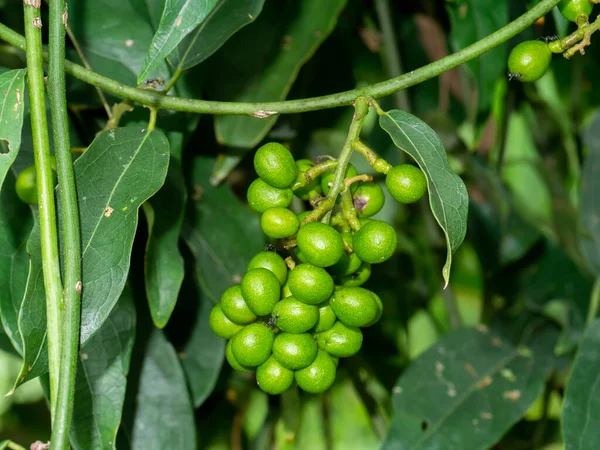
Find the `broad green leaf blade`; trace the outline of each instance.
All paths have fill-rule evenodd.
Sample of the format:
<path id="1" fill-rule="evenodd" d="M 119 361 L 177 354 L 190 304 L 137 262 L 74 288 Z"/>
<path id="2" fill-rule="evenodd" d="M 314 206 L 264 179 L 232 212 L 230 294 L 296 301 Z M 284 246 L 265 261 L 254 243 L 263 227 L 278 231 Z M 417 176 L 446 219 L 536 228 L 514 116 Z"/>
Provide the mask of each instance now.
<path id="1" fill-rule="evenodd" d="M 584 164 L 581 184 L 580 213 L 580 221 L 582 231 L 580 235 L 580 243 L 581 249 L 589 266 L 596 276 L 600 276 L 600 222 L 598 218 L 600 215 L 600 197 L 598 194 L 600 187 L 600 114 L 597 114 L 593 122 L 584 135 L 584 141 L 588 149 L 588 152 Z"/>
<path id="2" fill-rule="evenodd" d="M 583 450 L 599 448 L 600 444 L 600 319 L 596 319 L 589 327 L 583 339 L 580 344 L 569 380 L 566 389 L 562 414 L 562 429 L 567 450 Z"/>
<path id="3" fill-rule="evenodd" d="M 466 187 L 461 178 L 453 172 L 449 165 L 444 147 L 440 139 L 434 131 L 425 123 L 411 114 L 398 110 L 391 110 L 380 116 L 379 121 L 380 125 L 391 137 L 395 145 L 413 157 L 425 175 L 427 179 L 430 206 L 433 214 L 445 234 L 447 245 L 447 258 L 442 273 L 446 285 L 448 285 L 452 260 L 452 254 L 463 242 L 466 232 L 468 208 L 468 195 Z"/>
<path id="4" fill-rule="evenodd" d="M 135 335 L 136 315 L 131 289 L 125 287 L 121 297 L 104 324 L 81 351 L 77 371 L 73 418 L 70 435 L 71 443 L 76 450 L 111 450 L 115 448 L 115 441 L 121 418 L 127 382 L 127 377 Z"/>
<path id="5" fill-rule="evenodd" d="M 183 371 L 173 347 L 160 330 L 154 330 L 146 346 L 146 353 L 142 363 L 141 371 L 135 401 L 135 411 L 130 431 L 130 449 L 137 450 L 190 449 L 196 448 L 194 414 Z"/>
<path id="6" fill-rule="evenodd" d="M 239 201 L 225 184 L 215 188 L 209 184 L 210 171 L 214 164 L 214 158 L 198 157 L 194 159 L 192 178 L 194 183 L 190 197 L 194 213 L 188 217 L 183 228 L 183 236 L 195 258 L 198 279 L 203 292 L 215 303 L 219 301 L 222 294 L 232 284 L 239 283 L 251 258 L 264 247 L 265 242 L 259 222 L 259 217 L 243 205 Z"/>
<path id="7" fill-rule="evenodd" d="M 507 2 L 503 0 L 459 0 L 452 2 L 445 2 L 449 17 L 451 28 L 449 38 L 454 51 L 458 51 L 488 36 L 508 23 L 508 9 Z M 507 53 L 505 45 L 501 45 L 470 61 L 466 65 L 475 80 L 478 97 L 479 110 L 487 110 L 491 105 L 495 84 L 499 77 L 503 76 L 506 66 Z"/>
<path id="8" fill-rule="evenodd" d="M 236 75 L 240 69 L 246 72 L 233 79 L 227 79 L 217 87 L 219 98 L 243 102 L 284 100 L 297 76 L 300 69 L 312 56 L 317 49 L 335 27 L 339 15 L 346 4 L 346 0 L 305 0 L 296 3 L 293 17 L 286 16 L 279 4 L 275 3 L 269 8 L 265 8 L 255 23 L 244 29 L 228 42 L 227 49 L 235 53 L 227 53 L 227 63 L 220 69 L 220 73 L 225 73 L 231 69 Z M 262 119 L 240 116 L 218 116 L 215 120 L 215 128 L 218 141 L 227 146 L 247 149 L 256 146 L 264 137 L 276 122 L 277 116 Z M 256 33 L 261 33 L 270 45 L 256 45 L 257 39 Z M 242 67 L 242 61 L 266 61 L 268 63 Z M 234 54 L 239 54 L 240 61 L 235 61 Z M 265 48 L 271 52 L 265 55 Z"/>
<path id="9" fill-rule="evenodd" d="M 236 32 L 256 19 L 262 10 L 264 0 L 223 0 L 218 2 L 204 21 L 182 40 L 175 50 L 169 55 L 168 60 L 173 66 L 180 70 L 186 70 L 202 62 L 216 51 Z"/>
<path id="10" fill-rule="evenodd" d="M 393 390 L 394 416 L 382 450 L 409 449 L 455 449 L 483 450 L 491 448 L 513 424 L 517 422 L 543 391 L 545 380 L 552 370 L 551 358 L 544 354 L 539 355 L 526 348 L 517 349 L 508 343 L 490 334 L 487 328 L 481 326 L 477 329 L 460 329 L 448 335 L 413 362 L 400 378 Z"/>
<path id="11" fill-rule="evenodd" d="M 0 111 L 0 189 L 1 189 L 8 170 L 16 158 L 20 147 L 24 113 L 24 82 L 26 69 L 19 69 L 6 72 L 0 75 Z"/>
<path id="12" fill-rule="evenodd" d="M 33 226 L 33 219 L 31 208 L 18 198 L 15 191 L 15 177 L 10 170 L 5 179 L 6 183 L 0 192 L 0 318 L 5 331 L 15 349 L 22 355 L 23 350 L 21 337 L 18 326 L 18 317 L 23 296 L 26 288 L 29 263 L 29 258 L 26 251 L 26 242 Z"/>
<path id="13" fill-rule="evenodd" d="M 158 29 L 153 37 L 151 45 L 138 77 L 138 83 L 141 83 L 157 66 L 163 62 L 172 50 L 176 48 L 182 40 L 200 24 L 204 21 L 216 5 L 217 0 L 167 0 L 166 2 Z"/>

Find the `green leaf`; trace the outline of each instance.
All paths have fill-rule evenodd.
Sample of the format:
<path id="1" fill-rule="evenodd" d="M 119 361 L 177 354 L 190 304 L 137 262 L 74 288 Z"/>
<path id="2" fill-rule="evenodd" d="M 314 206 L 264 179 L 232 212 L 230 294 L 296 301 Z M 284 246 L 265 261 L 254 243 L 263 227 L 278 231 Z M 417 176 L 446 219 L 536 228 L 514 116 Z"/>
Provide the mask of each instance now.
<path id="1" fill-rule="evenodd" d="M 146 351 L 142 364 L 138 387 L 135 397 L 135 411 L 131 425 L 127 422 L 125 424 L 130 426 L 129 432 L 130 448 L 134 450 L 191 449 L 196 448 L 196 442 L 194 414 L 184 375 L 174 348 L 165 337 L 162 331 L 155 329 L 147 342 Z"/>
<path id="2" fill-rule="evenodd" d="M 178 46 L 181 41 L 201 23 L 203 22 L 216 5 L 217 0 L 167 0 L 166 2 L 158 29 L 153 37 L 151 45 L 138 77 L 138 83 L 141 83 L 169 54 L 174 49 Z"/>
<path id="3" fill-rule="evenodd" d="M 223 292 L 234 283 L 239 283 L 251 258 L 264 247 L 265 242 L 259 222 L 259 217 L 240 202 L 225 184 L 215 188 L 209 183 L 210 171 L 214 163 L 214 159 L 203 157 L 195 157 L 192 170 L 193 192 L 191 196 L 192 214 L 188 216 L 183 228 L 183 236 L 196 260 L 196 270 L 201 289 L 214 303 L 218 302 Z"/>
<path id="4" fill-rule="evenodd" d="M 239 30 L 256 19 L 262 10 L 264 0 L 222 0 L 216 4 L 214 8 L 202 23 L 192 32 L 185 37 L 173 52 L 169 55 L 168 61 L 179 70 L 186 70 L 202 62 L 216 51 L 234 34 Z"/>
<path id="5" fill-rule="evenodd" d="M 23 124 L 24 110 L 24 101 L 25 97 L 24 84 L 26 69 L 19 69 L 6 72 L 0 75 L 0 91 L 2 95 L 0 98 L 0 189 L 1 189 L 8 170 L 16 158 L 21 144 L 21 132 Z"/>
<path id="6" fill-rule="evenodd" d="M 584 135 L 584 142 L 588 149 L 587 155 L 585 159 L 581 183 L 580 214 L 580 220 L 582 232 L 580 236 L 580 243 L 582 252 L 590 267 L 597 276 L 600 276 L 600 197 L 598 193 L 600 189 L 600 114 L 597 114 L 593 122 Z"/>
<path id="7" fill-rule="evenodd" d="M 243 102 L 262 101 L 277 101 L 285 99 L 302 66 L 309 60 L 317 49 L 335 27 L 339 15 L 346 4 L 346 0 L 332 0 L 325 2 L 318 0 L 307 0 L 297 3 L 288 11 L 282 11 L 281 5 L 275 3 L 269 8 L 265 8 L 255 23 L 244 29 L 228 42 L 222 53 L 227 59 L 219 70 L 219 77 L 223 77 L 217 88 L 219 97 L 227 100 Z M 261 141 L 277 120 L 276 116 L 263 119 L 239 116 L 218 116 L 215 120 L 215 128 L 218 141 L 224 145 L 241 148 L 252 148 Z M 256 64 L 257 60 L 265 63 Z M 249 66 L 248 61 L 254 62 Z"/>
<path id="8" fill-rule="evenodd" d="M 126 286 L 121 297 L 104 324 L 81 351 L 78 364 L 73 411 L 73 422 L 71 426 L 71 443 L 75 449 L 95 450 L 114 449 L 117 431 L 120 425 L 131 356 L 135 335 L 136 316 L 131 289 Z"/>
<path id="9" fill-rule="evenodd" d="M 29 258 L 26 251 L 26 243 L 30 232 L 33 226 L 33 218 L 30 207 L 18 198 L 15 191 L 15 177 L 10 170 L 6 178 L 6 184 L 0 192 L 0 293 L 0 318 L 5 331 L 15 349 L 22 355 L 23 349 L 18 324 L 19 311 L 26 285 L 29 262 Z"/>
<path id="10" fill-rule="evenodd" d="M 457 0 L 453 2 L 445 2 L 449 17 L 451 26 L 449 38 L 454 51 L 458 51 L 490 35 L 508 23 L 508 9 L 505 1 L 491 0 Z M 490 107 L 493 96 L 495 83 L 505 70 L 507 57 L 505 45 L 501 45 L 470 61 L 466 65 L 476 81 L 478 97 L 479 110 L 485 110 Z"/>
<path id="11" fill-rule="evenodd" d="M 380 125 L 391 137 L 395 145 L 413 157 L 427 178 L 430 205 L 433 214 L 445 234 L 447 245 L 447 258 L 442 273 L 446 285 L 448 284 L 452 259 L 452 254 L 463 242 L 466 232 L 468 208 L 468 196 L 466 188 L 461 178 L 453 172 L 449 165 L 444 147 L 439 137 L 429 126 L 411 114 L 398 110 L 391 110 L 381 116 L 379 120 Z"/>
<path id="12" fill-rule="evenodd" d="M 592 449 L 600 447 L 600 319 L 596 319 L 589 327 L 583 339 L 580 344 L 566 389 L 562 414 L 562 429 L 567 450 L 576 450 Z"/>
<path id="13" fill-rule="evenodd" d="M 450 448 L 475 450 L 491 448 L 513 424 L 523 416 L 529 407 L 543 391 L 545 380 L 552 368 L 551 359 L 544 353 L 540 355 L 522 347 L 518 349 L 490 333 L 486 327 L 481 326 L 477 329 L 460 329 L 446 336 L 433 347 L 413 362 L 400 378 L 393 390 L 394 414 L 387 438 L 382 446 L 382 450 Z"/>

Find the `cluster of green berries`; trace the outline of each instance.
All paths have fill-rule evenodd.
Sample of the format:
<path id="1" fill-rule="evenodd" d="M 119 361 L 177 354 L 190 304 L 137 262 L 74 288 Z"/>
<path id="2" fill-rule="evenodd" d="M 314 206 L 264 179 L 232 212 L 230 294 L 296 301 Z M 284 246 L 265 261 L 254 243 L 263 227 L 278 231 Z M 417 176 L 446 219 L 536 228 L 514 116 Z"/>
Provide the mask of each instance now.
<path id="1" fill-rule="evenodd" d="M 336 227 L 322 222 L 302 222 L 311 211 L 296 214 L 289 209 L 294 195 L 304 200 L 313 200 L 329 192 L 335 172 L 325 172 L 307 182 L 304 175 L 315 164 L 309 160 L 294 161 L 290 152 L 280 143 L 268 143 L 255 152 L 254 166 L 259 177 L 249 187 L 247 193 L 249 206 L 261 214 L 261 229 L 274 242 L 251 260 L 240 284 L 229 287 L 211 311 L 209 322 L 212 329 L 218 336 L 228 340 L 225 353 L 227 361 L 236 371 L 255 372 L 257 383 L 262 390 L 273 395 L 286 391 L 294 383 L 307 392 L 322 393 L 334 383 L 339 358 L 350 357 L 360 350 L 363 339 L 361 328 L 372 326 L 381 318 L 383 307 L 381 300 L 375 293 L 362 287 L 371 274 L 371 265 L 384 262 L 394 254 L 397 246 L 396 231 L 388 223 L 368 218 L 381 210 L 385 196 L 380 186 L 374 183 L 363 182 L 349 185 L 353 195 L 353 207 L 362 227 L 354 231 L 342 224 Z M 419 169 L 409 164 L 389 168 L 386 184 L 393 197 L 406 203 L 417 201 L 426 191 L 426 178 Z M 346 174 L 346 180 L 357 176 L 356 169 L 349 165 Z M 275 245 L 284 242 L 293 245 Z"/>
<path id="2" fill-rule="evenodd" d="M 509 79 L 516 79 L 523 82 L 531 82 L 539 80 L 547 71 L 550 65 L 553 53 L 560 53 L 565 50 L 558 41 L 555 41 L 556 37 L 543 40 L 530 40 L 522 42 L 515 46 L 509 55 L 508 61 Z M 587 23 L 588 18 L 591 13 L 594 5 L 587 0 L 563 0 L 559 3 L 558 8 L 561 13 L 567 20 L 577 23 Z"/>

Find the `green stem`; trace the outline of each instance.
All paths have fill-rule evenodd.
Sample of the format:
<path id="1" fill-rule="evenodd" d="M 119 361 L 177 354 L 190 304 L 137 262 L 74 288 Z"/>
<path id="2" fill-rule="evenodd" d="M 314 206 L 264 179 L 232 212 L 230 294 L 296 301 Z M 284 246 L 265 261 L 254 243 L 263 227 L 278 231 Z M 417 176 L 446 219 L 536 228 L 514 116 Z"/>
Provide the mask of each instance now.
<path id="1" fill-rule="evenodd" d="M 72 418 L 80 331 L 81 275 L 81 249 L 79 215 L 74 171 L 71 151 L 67 110 L 64 64 L 65 58 L 66 20 L 67 8 L 65 0 L 49 0 L 49 54 L 48 77 L 48 94 L 53 125 L 53 142 L 57 165 L 58 189 L 61 207 L 60 212 L 60 232 L 63 245 L 62 254 L 63 283 L 61 321 L 62 336 L 61 343 L 61 361 L 60 374 L 51 440 L 53 449 L 60 450 L 69 448 L 69 431 Z"/>
<path id="2" fill-rule="evenodd" d="M 153 131 L 155 127 L 157 118 L 157 112 L 158 112 L 157 108 L 150 108 L 150 116 L 148 126 L 148 131 Z"/>
<path id="3" fill-rule="evenodd" d="M 595 281 L 593 287 L 590 299 L 590 303 L 588 309 L 588 313 L 586 322 L 586 326 L 588 326 L 594 321 L 597 316 L 598 310 L 600 306 L 600 276 Z"/>
<path id="4" fill-rule="evenodd" d="M 337 166 L 338 162 L 336 159 L 330 159 L 311 167 L 303 173 L 303 181 L 296 181 L 292 187 L 292 190 L 296 190 L 305 186 L 309 184 L 313 180 L 324 173 L 334 170 Z"/>
<path id="5" fill-rule="evenodd" d="M 600 28 L 600 16 L 598 16 L 594 22 L 582 24 L 575 32 L 559 40 L 551 42 L 548 45 L 549 49 L 554 53 L 561 53 L 566 52 L 564 55 L 567 59 L 574 55 L 576 52 L 581 50 L 590 43 L 589 40 L 591 35 Z"/>
<path id="6" fill-rule="evenodd" d="M 51 413 L 53 418 L 56 405 L 61 353 L 59 326 L 63 325 L 60 314 L 61 293 L 62 289 L 61 285 L 59 257 L 53 184 L 44 92 L 44 78 L 42 53 L 40 9 L 24 4 L 25 28 L 27 47 L 28 86 L 29 90 L 31 123 L 38 195 L 42 265 L 46 300 L 48 353 L 50 377 L 50 391 Z"/>
<path id="7" fill-rule="evenodd" d="M 387 174 L 392 167 L 387 161 L 383 159 L 378 157 L 376 153 L 373 151 L 361 141 L 356 141 L 353 145 L 354 150 L 363 155 L 369 164 L 378 172 L 383 174 Z"/>
<path id="8" fill-rule="evenodd" d="M 357 216 L 356 210 L 354 206 L 351 191 L 349 186 L 341 194 L 341 205 L 343 216 L 345 220 L 350 226 L 353 231 L 358 231 L 361 227 L 360 221 Z"/>
<path id="9" fill-rule="evenodd" d="M 351 104 L 357 97 L 362 96 L 377 98 L 389 95 L 415 85 L 439 75 L 475 58 L 505 42 L 527 28 L 536 20 L 552 10 L 561 0 L 542 0 L 527 12 L 504 27 L 483 39 L 455 53 L 406 74 L 374 85 L 326 96 L 279 102 L 244 103 L 194 100 L 164 95 L 158 92 L 131 87 L 88 70 L 81 66 L 68 61 L 64 64 L 66 72 L 85 82 L 101 88 L 117 96 L 139 102 L 145 105 L 166 109 L 206 114 L 241 114 L 268 117 L 274 114 L 286 114 L 318 110 Z M 24 51 L 26 44 L 22 36 L 0 23 L 0 38 Z"/>
<path id="10" fill-rule="evenodd" d="M 13 450 L 26 450 L 25 448 L 14 442 L 10 441 L 8 441 L 7 446 L 8 449 Z"/>
<path id="11" fill-rule="evenodd" d="M 179 79 L 182 74 L 183 74 L 183 70 L 179 67 L 178 67 L 166 85 L 163 91 L 161 91 L 163 95 L 166 95 L 171 89 Z"/>

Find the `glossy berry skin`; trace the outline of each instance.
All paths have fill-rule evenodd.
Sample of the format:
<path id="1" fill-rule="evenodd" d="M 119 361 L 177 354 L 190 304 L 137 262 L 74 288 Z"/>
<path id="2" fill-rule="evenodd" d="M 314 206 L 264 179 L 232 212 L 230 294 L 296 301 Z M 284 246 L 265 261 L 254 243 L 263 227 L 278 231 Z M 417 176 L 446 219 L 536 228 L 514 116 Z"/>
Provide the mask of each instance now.
<path id="1" fill-rule="evenodd" d="M 289 274 L 288 279 L 289 288 L 295 298 L 302 302 L 312 305 L 316 305 L 328 299 L 334 291 L 334 283 L 332 278 L 325 269 L 306 263 L 297 265 Z"/>
<path id="2" fill-rule="evenodd" d="M 319 317 L 319 311 L 316 305 L 309 305 L 298 300 L 294 296 L 281 299 L 275 307 L 272 314 L 275 318 L 275 323 L 278 328 L 284 332 L 297 334 L 306 332 L 315 326 Z"/>
<path id="3" fill-rule="evenodd" d="M 350 275 L 358 270 L 362 263 L 362 262 L 354 252 L 349 254 L 345 250 L 338 262 L 327 269 L 332 275 L 341 276 Z M 353 249 L 353 236 L 351 232 L 342 232 L 341 235 L 344 243 Z"/>
<path id="4" fill-rule="evenodd" d="M 359 218 L 370 217 L 378 213 L 382 209 L 385 202 L 385 196 L 382 188 L 376 183 L 370 183 L 360 182 L 353 196 L 353 203 Z"/>
<path id="5" fill-rule="evenodd" d="M 291 370 L 296 370 L 301 369 L 312 363 L 317 355 L 317 344 L 313 336 L 307 333 L 298 334 L 284 333 L 280 334 L 276 337 L 272 347 L 273 356 L 285 367 Z"/>
<path id="6" fill-rule="evenodd" d="M 364 327 L 369 327 L 375 324 L 381 319 L 383 312 L 383 304 L 380 298 L 376 293 L 372 292 L 371 293 L 374 298 L 375 298 L 377 306 L 377 312 L 373 320 Z"/>
<path id="7" fill-rule="evenodd" d="M 288 268 L 283 258 L 275 252 L 262 251 L 258 253 L 252 258 L 247 267 L 247 271 L 258 268 L 264 268 L 272 272 L 278 279 L 283 286 L 287 278 L 288 272 Z"/>
<path id="8" fill-rule="evenodd" d="M 331 329 L 336 322 L 337 318 L 331 306 L 329 300 L 318 305 L 318 309 L 319 317 L 314 327 L 311 331 L 317 333 L 319 333 Z"/>
<path id="9" fill-rule="evenodd" d="M 378 312 L 378 305 L 373 295 L 369 290 L 359 287 L 342 287 L 336 289 L 330 300 L 330 304 L 335 314 L 342 323 L 348 326 L 359 327 L 365 326 L 373 321 Z"/>
<path id="10" fill-rule="evenodd" d="M 413 203 L 422 198 L 426 191 L 427 187 L 427 181 L 425 176 L 419 168 L 409 164 L 403 164 L 392 167 L 386 175 L 386 186 L 388 191 L 396 201 L 405 204 Z"/>
<path id="11" fill-rule="evenodd" d="M 345 325 L 341 322 L 337 321 L 332 328 L 317 335 L 318 346 L 331 355 L 337 357 L 348 357 L 353 355 L 359 351 L 362 344 L 363 335 L 360 329 L 356 327 L 350 327 Z"/>
<path id="12" fill-rule="evenodd" d="M 286 208 L 280 207 L 268 208 L 261 216 L 261 227 L 266 236 L 273 239 L 280 239 L 290 237 L 296 234 L 299 228 L 300 223 L 295 213 Z"/>
<path id="13" fill-rule="evenodd" d="M 228 319 L 223 312 L 220 304 L 215 304 L 212 309 L 209 316 L 209 325 L 212 331 L 218 336 L 225 339 L 230 339 L 245 327 L 235 323 Z"/>
<path id="14" fill-rule="evenodd" d="M 508 62 L 508 69 L 511 76 L 520 81 L 525 82 L 531 82 L 536 81 L 542 77 L 546 72 L 550 65 L 552 57 L 552 53 L 547 43 L 537 40 L 528 40 L 520 43 L 513 48 L 509 55 Z"/>
<path id="15" fill-rule="evenodd" d="M 275 207 L 281 207 L 286 208 L 291 204 L 293 197 L 293 193 L 291 189 L 280 189 L 271 186 L 261 179 L 259 178 L 252 182 L 247 191 L 247 199 L 251 208 L 260 213 L 264 213 L 267 209 Z"/>
<path id="16" fill-rule="evenodd" d="M 235 285 L 228 288 L 222 295 L 220 304 L 223 312 L 228 319 L 237 324 L 245 325 L 256 320 L 257 316 L 248 306 L 243 297 L 240 285 Z"/>
<path id="17" fill-rule="evenodd" d="M 365 262 L 361 264 L 357 271 L 352 274 L 344 276 L 339 279 L 339 285 L 342 286 L 355 287 L 362 286 L 370 278 L 372 271 L 371 264 Z"/>
<path id="18" fill-rule="evenodd" d="M 593 9 L 593 5 L 587 0 L 562 0 L 557 6 L 561 14 L 568 20 L 572 22 L 577 22 L 577 18 L 583 15 L 584 16 L 588 17 L 591 13 Z"/>
<path id="19" fill-rule="evenodd" d="M 333 182 L 335 177 L 335 171 L 329 171 L 321 175 L 321 186 L 323 195 L 328 195 L 331 188 L 329 184 Z M 345 179 L 352 178 L 358 175 L 357 171 L 352 164 L 348 164 L 345 174 Z M 356 183 L 351 185 L 351 192 L 354 193 L 357 188 Z"/>
<path id="20" fill-rule="evenodd" d="M 299 370 L 295 373 L 295 378 L 299 387 L 305 391 L 314 394 L 324 393 L 334 383 L 336 375 L 336 362 L 330 355 L 325 352 L 320 350 L 315 359 L 311 364 L 303 369 Z"/>
<path id="21" fill-rule="evenodd" d="M 388 259 L 395 253 L 397 246 L 397 238 L 396 231 L 391 226 L 384 222 L 374 220 L 361 228 L 354 236 L 354 250 L 359 258 L 363 261 L 372 264 L 382 263 Z"/>
<path id="22" fill-rule="evenodd" d="M 270 314 L 280 298 L 280 294 L 281 286 L 276 276 L 269 270 L 262 268 L 257 268 L 247 272 L 242 279 L 241 286 L 241 291 L 244 299 L 249 308 L 258 316 L 262 316 Z"/>
<path id="23" fill-rule="evenodd" d="M 231 340 L 227 342 L 225 351 L 225 355 L 228 362 L 233 369 L 237 371 L 244 372 L 254 372 L 253 368 L 243 366 L 238 362 L 233 354 L 232 349 L 232 342 Z"/>
<path id="24" fill-rule="evenodd" d="M 344 253 L 344 245 L 342 237 L 339 232 L 329 225 L 319 222 L 314 222 L 302 226 L 298 232 L 297 237 L 297 245 L 305 261 L 319 267 L 328 267 L 333 265 L 338 262 Z"/>
<path id="25" fill-rule="evenodd" d="M 274 333 L 267 325 L 258 322 L 246 326 L 235 335 L 232 339 L 232 353 L 236 361 L 242 366 L 253 367 L 259 366 L 271 356 L 274 339 Z"/>
<path id="26" fill-rule="evenodd" d="M 322 192 L 321 183 L 321 178 L 317 177 L 305 186 L 294 191 L 294 195 L 298 197 L 303 200 L 309 200 L 312 192 L 313 194 L 319 194 Z M 315 165 L 311 160 L 307 159 L 296 160 L 296 164 L 298 169 L 298 176 L 297 181 L 304 182 L 304 173 L 309 169 Z"/>
<path id="27" fill-rule="evenodd" d="M 298 175 L 298 169 L 292 155 L 286 147 L 276 142 L 272 142 L 264 145 L 257 150 L 254 157 L 254 167 L 259 177 L 271 186 L 282 189 L 290 187 L 295 181 Z"/>
<path id="28" fill-rule="evenodd" d="M 257 368 L 256 373 L 256 378 L 258 386 L 265 392 L 272 395 L 278 395 L 290 388 L 294 380 L 294 374 L 293 370 L 287 369 L 272 356 Z"/>

